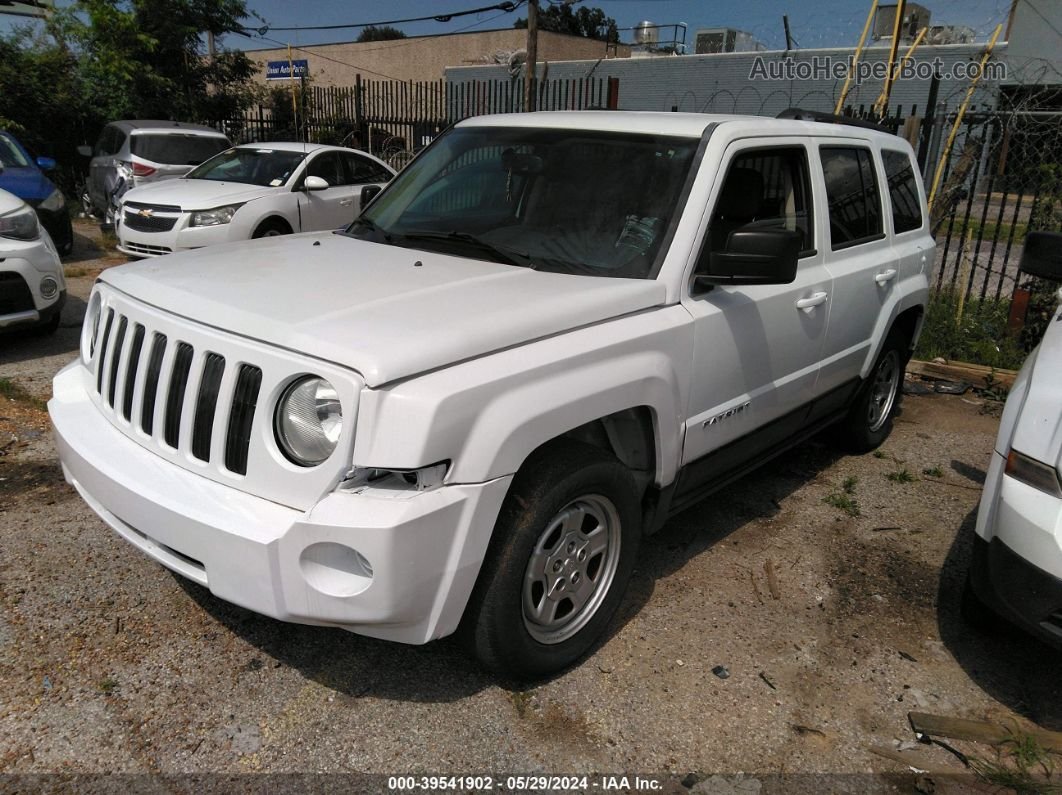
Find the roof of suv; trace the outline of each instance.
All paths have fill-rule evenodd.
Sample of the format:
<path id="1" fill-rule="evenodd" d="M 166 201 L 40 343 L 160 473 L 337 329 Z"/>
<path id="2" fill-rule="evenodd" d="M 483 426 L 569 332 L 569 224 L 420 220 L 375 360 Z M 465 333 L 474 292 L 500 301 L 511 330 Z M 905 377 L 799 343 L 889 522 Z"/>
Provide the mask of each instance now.
<path id="1" fill-rule="evenodd" d="M 645 111 L 625 111 L 592 110 L 588 111 L 547 111 L 513 114 L 502 114 L 473 117 L 460 122 L 459 126 L 537 127 L 561 129 L 578 129 L 695 137 L 700 137 L 710 124 L 746 125 L 760 134 L 792 134 L 796 132 L 807 135 L 866 138 L 873 136 L 886 136 L 891 139 L 897 138 L 890 133 L 846 124 L 744 115 L 711 114 Z"/>
<path id="2" fill-rule="evenodd" d="M 166 133 L 170 132 L 186 134 L 207 134 L 217 136 L 224 136 L 220 131 L 207 126 L 181 122 L 162 120 L 120 120 L 109 123 L 127 132 L 142 132 L 149 131 L 153 133 Z"/>

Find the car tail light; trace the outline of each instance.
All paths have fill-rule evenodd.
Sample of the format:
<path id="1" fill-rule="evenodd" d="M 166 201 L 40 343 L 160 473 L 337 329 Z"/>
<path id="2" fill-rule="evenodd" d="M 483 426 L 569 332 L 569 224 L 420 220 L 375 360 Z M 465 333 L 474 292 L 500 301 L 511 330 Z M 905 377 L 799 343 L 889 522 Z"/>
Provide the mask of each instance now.
<path id="1" fill-rule="evenodd" d="M 157 169 L 140 163 L 134 162 L 132 165 L 132 172 L 135 177 L 145 177 L 150 176 L 156 173 Z"/>

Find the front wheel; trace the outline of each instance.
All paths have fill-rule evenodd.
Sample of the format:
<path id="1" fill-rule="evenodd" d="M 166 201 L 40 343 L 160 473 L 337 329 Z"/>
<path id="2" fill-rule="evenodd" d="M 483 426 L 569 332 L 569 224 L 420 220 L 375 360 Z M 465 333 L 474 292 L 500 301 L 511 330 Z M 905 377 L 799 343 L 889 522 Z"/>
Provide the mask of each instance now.
<path id="1" fill-rule="evenodd" d="M 517 475 L 502 508 L 488 556 L 465 617 L 463 630 L 478 660 L 494 672 L 521 679 L 540 678 L 562 670 L 582 657 L 603 633 L 621 601 L 634 564 L 640 537 L 640 516 L 635 484 L 628 469 L 613 457 L 593 447 L 573 442 L 551 444 L 531 456 Z"/>

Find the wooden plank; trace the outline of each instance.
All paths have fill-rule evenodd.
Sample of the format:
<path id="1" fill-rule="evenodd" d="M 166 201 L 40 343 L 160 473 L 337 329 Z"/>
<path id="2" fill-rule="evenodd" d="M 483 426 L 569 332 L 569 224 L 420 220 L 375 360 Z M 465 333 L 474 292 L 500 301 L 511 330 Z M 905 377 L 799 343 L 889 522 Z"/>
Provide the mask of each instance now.
<path id="1" fill-rule="evenodd" d="M 1016 726 L 1011 728 L 985 721 L 964 719 L 917 712 L 911 712 L 908 716 L 911 726 L 916 733 L 930 736 L 972 741 L 993 745 L 1000 745 L 1022 736 L 1032 737 L 1042 749 L 1062 754 L 1062 733 L 1036 728 L 1027 728 Z"/>
<path id="2" fill-rule="evenodd" d="M 911 360 L 907 366 L 907 372 L 916 375 L 943 380 L 960 381 L 966 381 L 977 387 L 988 387 L 988 377 L 991 373 L 994 384 L 1012 388 L 1018 371 L 1002 369 L 995 369 L 984 366 L 957 362 L 945 364 L 915 360 Z"/>

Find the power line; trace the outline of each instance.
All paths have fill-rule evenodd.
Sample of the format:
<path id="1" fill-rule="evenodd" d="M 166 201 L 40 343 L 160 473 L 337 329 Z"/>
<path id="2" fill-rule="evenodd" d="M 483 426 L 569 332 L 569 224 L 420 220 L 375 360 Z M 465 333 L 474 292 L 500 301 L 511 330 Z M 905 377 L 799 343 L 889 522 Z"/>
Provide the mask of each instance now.
<path id="1" fill-rule="evenodd" d="M 522 3 L 509 0 L 493 5 L 472 9 L 420 17 L 371 22 L 297 27 L 275 27 L 267 25 L 257 28 L 246 28 L 242 30 L 256 32 L 264 38 L 266 32 L 283 32 L 348 29 L 387 26 L 412 22 L 427 21 L 448 22 L 455 18 L 495 10 L 510 13 L 516 10 Z"/>

